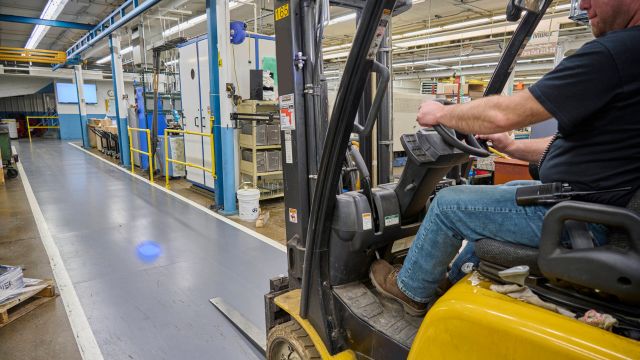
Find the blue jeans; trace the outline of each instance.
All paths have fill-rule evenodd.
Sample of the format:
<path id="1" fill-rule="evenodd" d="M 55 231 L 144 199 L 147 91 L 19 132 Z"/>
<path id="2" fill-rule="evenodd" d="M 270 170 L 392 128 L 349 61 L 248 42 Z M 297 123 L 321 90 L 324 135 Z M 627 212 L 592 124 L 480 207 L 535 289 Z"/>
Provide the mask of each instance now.
<path id="1" fill-rule="evenodd" d="M 533 247 L 538 247 L 541 235 L 543 219 L 550 206 L 517 206 L 515 199 L 517 186 L 536 185 L 538 181 L 515 181 L 503 185 L 495 186 L 456 186 L 443 189 L 435 197 L 410 249 L 397 279 L 398 286 L 404 293 L 415 301 L 427 303 L 434 299 L 438 285 L 444 278 L 449 264 L 456 255 L 464 239 L 468 241 L 467 245 L 454 261 L 448 278 L 452 282 L 456 282 L 465 275 L 461 269 L 465 263 L 477 264 L 478 260 L 474 253 L 474 241 L 487 238 Z M 591 228 L 598 244 L 606 241 L 606 229 L 601 226 Z"/>

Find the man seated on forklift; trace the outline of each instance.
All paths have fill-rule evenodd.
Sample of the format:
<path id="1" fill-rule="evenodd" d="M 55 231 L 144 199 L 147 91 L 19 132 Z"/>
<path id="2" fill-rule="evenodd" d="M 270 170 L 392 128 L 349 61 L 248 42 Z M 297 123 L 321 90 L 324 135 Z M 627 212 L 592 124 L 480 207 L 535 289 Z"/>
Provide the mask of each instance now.
<path id="1" fill-rule="evenodd" d="M 582 0 L 579 7 L 587 12 L 596 39 L 587 43 L 531 87 L 512 96 L 492 96 L 464 104 L 445 106 L 438 102 L 426 101 L 420 106 L 417 122 L 426 127 L 441 124 L 463 133 L 481 134 L 480 138 L 491 141 L 494 148 L 514 158 L 538 163 L 541 183 L 567 182 L 575 191 L 598 191 L 628 188 L 624 191 L 603 192 L 582 197 L 578 200 L 625 207 L 640 185 L 640 14 L 640 0 Z M 465 275 L 461 269 L 479 261 L 473 254 L 473 241 L 488 238 L 534 247 L 539 245 L 543 218 L 551 205 L 517 206 L 515 192 L 523 181 L 499 186 L 454 186 L 440 191 L 431 204 L 401 269 L 396 268 L 383 260 L 374 261 L 370 271 L 370 278 L 379 292 L 402 303 L 406 312 L 415 316 L 424 315 L 436 298 L 439 285 L 444 282 L 454 283 Z M 503 132 L 536 124 L 554 117 L 558 122 L 558 134 L 551 138 L 515 141 Z M 598 246 L 606 242 L 606 229 L 600 225 L 589 224 Z M 465 238 L 469 243 L 456 259 L 447 275 L 448 266 L 459 250 Z"/>

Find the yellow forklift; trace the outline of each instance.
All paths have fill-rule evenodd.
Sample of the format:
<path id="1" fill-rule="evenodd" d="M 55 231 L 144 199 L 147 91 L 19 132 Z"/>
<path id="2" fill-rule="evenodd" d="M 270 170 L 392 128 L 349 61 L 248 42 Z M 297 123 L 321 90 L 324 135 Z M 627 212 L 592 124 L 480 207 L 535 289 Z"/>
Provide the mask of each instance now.
<path id="1" fill-rule="evenodd" d="M 313 96 L 321 97 L 321 57 L 300 50 L 318 37 L 304 35 L 304 29 L 311 30 L 322 23 L 323 5 L 337 1 L 276 0 L 275 9 L 283 149 L 293 152 L 284 156 L 287 224 L 288 276 L 273 277 L 265 302 L 267 333 L 266 359 L 640 359 L 640 215 L 640 193 L 624 208 L 570 201 L 553 206 L 545 218 L 539 250 L 489 239 L 476 242 L 476 253 L 481 260 L 478 272 L 461 280 L 440 297 L 423 318 L 405 314 L 401 305 L 378 294 L 367 276 L 370 265 L 377 257 L 401 265 L 408 251 L 393 244 L 416 233 L 440 182 L 453 168 L 469 162 L 470 155 L 485 157 L 490 153 L 470 135 L 460 134 L 441 126 L 402 135 L 401 140 L 408 159 L 399 182 L 371 187 L 368 168 L 356 150 L 350 152 L 360 173 L 362 189 L 343 192 L 340 185 L 352 132 L 365 136 L 371 133 L 376 116 L 364 116 L 365 122 L 357 123 L 359 104 L 372 71 L 378 72 L 378 90 L 370 108 L 375 115 L 380 109 L 379 93 L 383 93 L 389 78 L 376 59 L 392 16 L 411 7 L 411 1 L 381 0 L 355 1 L 340 0 L 341 5 L 357 8 L 359 22 L 324 139 L 316 141 L 322 128 L 311 121 L 326 112 L 307 108 L 319 104 Z M 485 95 L 500 94 L 517 59 L 552 0 L 510 0 L 507 17 L 514 22 L 525 12 L 493 75 Z M 609 332 L 569 317 L 492 291 L 488 286 L 512 282 L 525 285 L 543 300 L 581 315 L 591 309 L 612 315 L 617 321 Z M 608 245 L 595 248 L 590 234 L 576 226 L 570 233 L 572 248 L 563 247 L 561 239 L 566 224 L 599 223 L 615 228 Z M 301 154 L 311 141 L 323 144 L 321 153 L 308 157 Z M 320 158 L 316 173 L 311 172 L 315 155 Z M 312 202 L 307 215 L 303 206 Z M 300 21 L 312 22 L 306 29 Z"/>

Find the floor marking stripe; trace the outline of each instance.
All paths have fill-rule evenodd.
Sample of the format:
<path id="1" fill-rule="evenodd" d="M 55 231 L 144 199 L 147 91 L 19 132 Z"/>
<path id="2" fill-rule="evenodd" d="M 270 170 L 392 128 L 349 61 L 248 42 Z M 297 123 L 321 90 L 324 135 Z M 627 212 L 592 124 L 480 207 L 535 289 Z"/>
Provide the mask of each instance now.
<path id="1" fill-rule="evenodd" d="M 73 143 L 69 142 L 68 144 L 114 167 L 119 170 L 144 182 L 168 194 L 193 206 L 215 218 L 224 222 L 236 228 L 281 251 L 286 252 L 286 247 L 278 242 L 249 228 L 235 222 L 183 196 L 167 189 L 163 186 L 151 182 L 147 179 L 137 174 L 133 174 L 128 170 L 113 163 Z"/>
<path id="2" fill-rule="evenodd" d="M 20 161 L 17 166 L 40 236 L 42 242 L 49 259 L 53 274 L 67 314 L 80 354 L 84 360 L 102 360 L 103 356 L 98 345 L 83 309 L 61 257 L 60 253 L 52 237 L 36 198 L 23 167 Z M 17 153 L 14 147 L 13 152 Z"/>

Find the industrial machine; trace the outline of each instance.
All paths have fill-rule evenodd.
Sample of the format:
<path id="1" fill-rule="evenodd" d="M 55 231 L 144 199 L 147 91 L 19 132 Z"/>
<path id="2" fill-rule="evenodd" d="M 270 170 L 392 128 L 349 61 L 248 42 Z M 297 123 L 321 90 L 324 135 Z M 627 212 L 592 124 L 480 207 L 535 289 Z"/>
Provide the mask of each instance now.
<path id="1" fill-rule="evenodd" d="M 478 242 L 477 253 L 483 261 L 479 270 L 486 278 L 466 278 L 447 291 L 422 318 L 407 315 L 398 303 L 381 297 L 368 280 L 368 268 L 377 257 L 401 264 L 407 251 L 394 249 L 394 242 L 415 235 L 439 181 L 453 168 L 468 161 L 469 155 L 488 156 L 487 150 L 470 134 L 460 134 L 441 126 L 400 137 L 409 159 L 399 181 L 372 187 L 365 183 L 360 191 L 340 192 L 339 187 L 345 156 L 353 132 L 369 136 L 382 102 L 375 100 L 383 90 L 388 72 L 376 59 L 392 16 L 410 7 L 412 1 L 346 1 L 276 0 L 275 11 L 281 119 L 284 159 L 288 275 L 271 279 L 271 292 L 265 296 L 268 359 L 462 359 L 541 358 L 604 358 L 621 359 L 638 358 L 640 352 L 640 218 L 634 210 L 568 201 L 551 209 L 545 221 L 540 249 L 527 248 L 488 239 Z M 321 66 L 317 37 L 326 3 L 354 8 L 358 12 L 359 23 L 329 123 L 322 106 Z M 548 302 L 557 303 L 579 314 L 591 308 L 611 314 L 619 320 L 612 333 L 489 290 L 490 282 L 504 282 L 498 272 L 516 265 L 529 265 L 531 273 L 523 272 L 520 281 Z M 510 0 L 508 14 L 514 22 L 525 12 L 501 59 L 484 95 L 500 94 L 518 56 L 552 1 Z M 563 248 L 560 240 L 566 220 L 601 223 L 623 229 L 620 239 L 602 247 L 594 247 L 588 232 L 575 231 L 571 237 L 573 248 Z M 355 122 L 365 86 L 373 70 L 379 75 L 378 88 L 364 122 Z M 363 178 L 367 178 L 366 161 L 354 155 Z M 308 143 L 325 143 L 319 155 Z M 319 165 L 314 156 L 321 155 Z M 314 153 L 309 157 L 306 146 Z M 326 139 L 321 131 L 326 126 Z"/>

